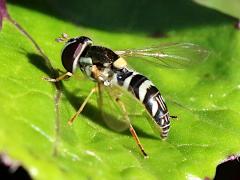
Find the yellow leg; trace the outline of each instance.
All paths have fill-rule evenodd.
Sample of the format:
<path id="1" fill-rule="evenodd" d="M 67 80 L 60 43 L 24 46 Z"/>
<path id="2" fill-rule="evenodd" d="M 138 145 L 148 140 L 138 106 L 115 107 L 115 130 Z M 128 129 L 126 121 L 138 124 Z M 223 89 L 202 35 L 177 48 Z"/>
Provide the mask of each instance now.
<path id="1" fill-rule="evenodd" d="M 125 118 L 129 123 L 129 129 L 135 141 L 139 147 L 141 151 L 144 156 L 144 157 L 148 157 L 148 156 L 143 147 L 136 133 L 136 132 L 131 124 L 130 119 L 129 119 L 127 111 L 123 102 L 118 98 L 116 98 L 116 101 L 120 106 L 123 111 Z"/>
<path id="2" fill-rule="evenodd" d="M 148 157 L 148 156 L 143 147 L 141 144 L 141 143 L 132 125 L 130 123 L 130 125 L 129 129 L 135 141 L 139 147 L 141 151 L 144 156 L 144 157 Z"/>
<path id="3" fill-rule="evenodd" d="M 72 124 L 76 118 L 82 111 L 89 100 L 93 93 L 97 91 L 97 89 L 95 86 L 90 92 L 80 107 L 76 113 L 69 119 L 68 124 L 71 125 L 72 125 Z"/>
<path id="4" fill-rule="evenodd" d="M 53 78 L 42 78 L 45 80 L 51 82 L 56 82 L 70 78 L 72 75 L 72 73 L 70 72 L 66 72 L 66 73 L 62 75 L 55 79 Z"/>

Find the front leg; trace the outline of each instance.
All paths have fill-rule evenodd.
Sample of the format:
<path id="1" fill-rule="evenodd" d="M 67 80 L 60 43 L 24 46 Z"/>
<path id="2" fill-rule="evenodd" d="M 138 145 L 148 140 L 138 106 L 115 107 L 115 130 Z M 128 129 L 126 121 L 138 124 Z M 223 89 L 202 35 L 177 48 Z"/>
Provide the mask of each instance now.
<path id="1" fill-rule="evenodd" d="M 45 80 L 51 82 L 58 82 L 62 80 L 65 80 L 71 77 L 72 75 L 72 73 L 70 72 L 66 72 L 66 73 L 62 75 L 55 79 L 56 78 L 47 78 L 49 77 L 42 78 Z"/>

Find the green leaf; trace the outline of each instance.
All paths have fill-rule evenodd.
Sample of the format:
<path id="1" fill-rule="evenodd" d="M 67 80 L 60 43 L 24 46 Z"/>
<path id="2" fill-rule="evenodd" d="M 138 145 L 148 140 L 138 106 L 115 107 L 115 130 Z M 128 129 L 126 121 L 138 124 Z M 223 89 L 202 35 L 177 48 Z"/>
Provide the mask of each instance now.
<path id="1" fill-rule="evenodd" d="M 240 33 L 232 27 L 232 20 L 193 4 L 186 3 L 178 4 L 170 3 L 150 4 L 146 1 L 131 3 L 128 8 L 126 2 L 122 4 L 118 1 L 122 11 L 115 11 L 114 3 L 108 2 L 88 4 L 84 2 L 73 1 L 73 5 L 57 3 L 51 5 L 38 2 L 36 6 L 27 2 L 25 7 L 17 4 L 8 4 L 9 14 L 31 34 L 50 59 L 53 67 L 63 70 L 60 59 L 61 50 L 63 45 L 54 41 L 63 31 L 72 36 L 84 35 L 92 38 L 96 44 L 116 49 L 137 48 L 171 42 L 189 42 L 198 44 L 210 50 L 211 54 L 208 60 L 193 68 L 183 70 L 169 69 L 160 69 L 142 61 L 132 62 L 131 66 L 151 79 L 160 90 L 167 103 L 170 113 L 179 117 L 179 121 L 173 121 L 169 137 L 165 142 L 161 140 L 153 134 L 151 128 L 144 117 L 132 117 L 132 120 L 141 141 L 149 155 L 149 159 L 144 159 L 129 132 L 120 133 L 111 130 L 102 121 L 95 97 L 92 98 L 82 113 L 71 127 L 67 125 L 67 121 L 75 112 L 94 85 L 90 80 L 79 80 L 77 76 L 63 83 L 63 90 L 60 103 L 60 131 L 56 137 L 56 115 L 55 108 L 56 86 L 41 79 L 50 75 L 51 71 L 30 41 L 18 31 L 12 23 L 5 21 L 0 36 L 1 71 L 0 80 L 0 113 L 0 150 L 9 154 L 12 158 L 20 161 L 36 179 L 128 179 L 184 179 L 213 177 L 216 165 L 228 155 L 239 152 L 239 115 L 240 99 L 239 82 L 240 76 L 239 65 Z M 158 31 L 166 33 L 167 38 L 153 38 L 148 35 Z M 66 20 L 70 15 L 82 21 L 81 26 Z M 63 11 L 65 20 L 57 13 L 51 11 L 49 7 Z M 171 7 L 172 11 L 157 11 L 157 8 Z M 113 16 L 108 18 L 106 8 L 108 4 Z M 180 18 L 178 9 L 186 9 Z M 132 15 L 125 14 L 135 7 Z M 58 154 L 54 156 L 53 152 L 56 145 Z M 199 14 L 195 15 L 195 10 L 199 10 Z M 104 16 L 107 22 L 103 23 Z M 155 22 L 158 18 L 160 23 Z M 208 22 L 203 21 L 207 18 Z"/>
<path id="2" fill-rule="evenodd" d="M 221 0 L 193 0 L 196 2 L 207 7 L 212 8 L 229 15 L 237 18 L 240 19 L 240 1 L 238 0 L 230 0 L 226 2 L 227 1 Z"/>

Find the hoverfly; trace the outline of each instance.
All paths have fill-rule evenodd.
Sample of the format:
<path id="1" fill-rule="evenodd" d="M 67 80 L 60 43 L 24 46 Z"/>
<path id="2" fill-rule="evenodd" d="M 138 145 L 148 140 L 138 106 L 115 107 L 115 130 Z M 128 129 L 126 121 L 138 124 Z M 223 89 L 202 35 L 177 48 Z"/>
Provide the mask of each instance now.
<path id="1" fill-rule="evenodd" d="M 164 100 L 156 86 L 145 76 L 128 67 L 125 57 L 139 57 L 139 60 L 143 58 L 147 61 L 157 65 L 175 68 L 180 68 L 188 66 L 206 58 L 208 54 L 207 50 L 204 49 L 197 45 L 189 43 L 179 43 L 162 46 L 151 47 L 149 48 L 120 51 L 113 51 L 108 48 L 100 46 L 95 46 L 90 38 L 83 36 L 68 39 L 65 33 L 63 36 L 57 40 L 62 41 L 67 40 L 61 54 L 62 63 L 67 72 L 61 76 L 55 79 L 45 78 L 47 81 L 55 82 L 69 78 L 75 73 L 78 68 L 89 78 L 97 83 L 97 86 L 92 89 L 78 110 L 68 122 L 71 124 L 81 112 L 91 96 L 95 92 L 99 92 L 100 106 L 103 100 L 102 95 L 102 87 L 107 87 L 109 92 L 116 87 L 129 92 L 140 102 L 141 102 L 147 111 L 156 127 L 161 130 L 160 134 L 163 139 L 167 138 L 170 127 L 170 118 L 176 118 L 176 116 L 170 116 L 170 115 Z M 113 99 L 121 111 L 125 120 L 128 121 L 128 127 L 133 137 L 140 149 L 143 155 L 147 158 L 147 155 L 132 125 L 131 124 L 124 104 L 117 95 Z"/>

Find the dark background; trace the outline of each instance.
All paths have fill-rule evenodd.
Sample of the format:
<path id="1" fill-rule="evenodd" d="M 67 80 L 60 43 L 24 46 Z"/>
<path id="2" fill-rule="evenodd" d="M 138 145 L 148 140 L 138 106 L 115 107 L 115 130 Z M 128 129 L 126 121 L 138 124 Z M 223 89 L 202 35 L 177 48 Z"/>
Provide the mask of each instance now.
<path id="1" fill-rule="evenodd" d="M 78 25 L 109 31 L 118 31 L 129 32 L 133 31 L 142 32 L 146 32 L 149 34 L 158 32 L 163 33 L 169 30 L 176 30 L 189 27 L 208 25 L 217 25 L 229 21 L 233 21 L 233 19 L 217 12 L 217 11 L 201 6 L 189 0 L 159 0 L 122 0 L 118 1 L 106 0 L 81 0 L 81 7 L 78 0 L 65 1 L 63 0 L 9 0 L 8 2 L 12 4 L 18 4 L 18 5 L 33 9 L 57 18 L 72 22 Z"/>

